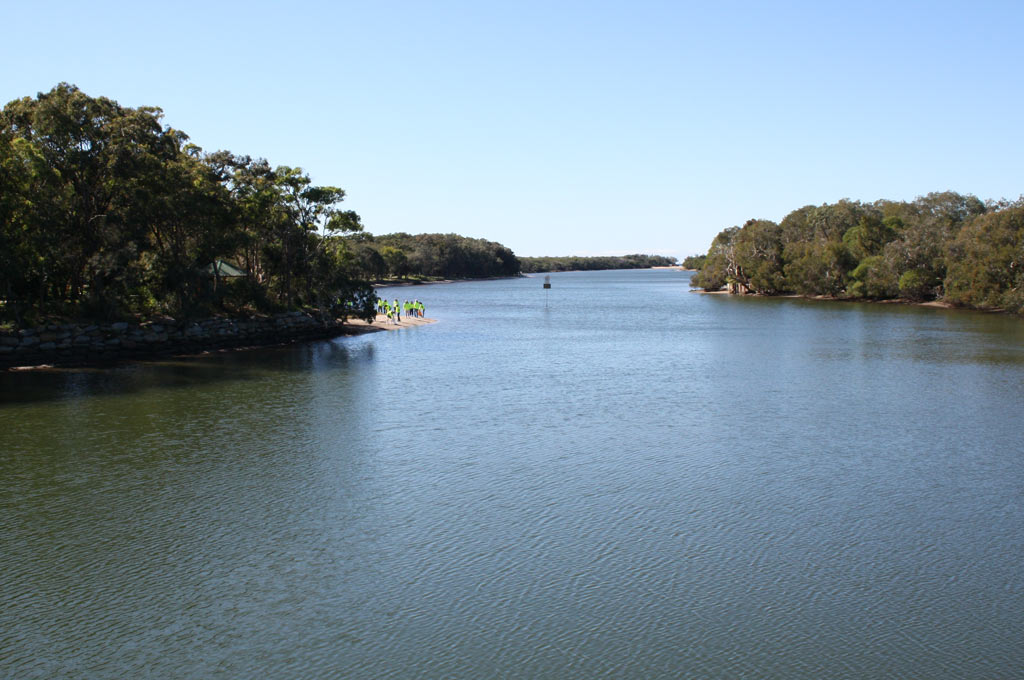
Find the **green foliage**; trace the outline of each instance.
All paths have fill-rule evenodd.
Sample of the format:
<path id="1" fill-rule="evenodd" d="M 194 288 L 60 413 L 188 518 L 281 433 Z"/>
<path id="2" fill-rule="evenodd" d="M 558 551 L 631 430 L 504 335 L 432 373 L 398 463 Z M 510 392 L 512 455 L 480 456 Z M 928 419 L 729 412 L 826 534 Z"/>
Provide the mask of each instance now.
<path id="1" fill-rule="evenodd" d="M 787 288 L 803 295 L 821 295 L 838 296 L 845 290 L 849 272 L 853 269 L 855 262 L 844 244 L 838 240 L 824 242 L 799 242 L 785 245 L 784 253 L 786 262 L 784 266 Z"/>
<path id="2" fill-rule="evenodd" d="M 887 218 L 883 220 L 876 215 L 869 215 L 861 218 L 858 224 L 845 232 L 842 239 L 850 253 L 857 261 L 879 254 L 884 246 L 895 239 L 897 234 L 895 226 L 901 223 L 899 218 Z"/>
<path id="3" fill-rule="evenodd" d="M 704 266 L 706 259 L 706 255 L 692 255 L 685 258 L 682 263 L 683 268 L 691 270 L 699 270 Z"/>
<path id="4" fill-rule="evenodd" d="M 391 246 L 384 246 L 378 251 L 386 264 L 389 275 L 393 277 L 407 277 L 410 268 L 408 256 L 401 249 Z"/>
<path id="5" fill-rule="evenodd" d="M 900 275 L 913 270 L 919 271 L 913 278 L 917 279 L 923 276 L 934 289 L 928 296 L 939 296 L 943 295 L 942 282 L 946 275 L 948 244 L 952 242 L 965 224 L 986 212 L 986 206 L 974 196 L 966 196 L 952 192 L 929 193 L 909 203 L 889 204 L 886 210 L 903 223 L 896 238 L 885 246 L 883 253 L 889 263 Z"/>
<path id="6" fill-rule="evenodd" d="M 765 220 L 749 220 L 740 230 L 735 237 L 733 254 L 735 261 L 735 267 L 732 276 L 735 281 L 745 286 L 749 291 L 760 294 L 775 294 L 785 289 L 786 285 L 783 267 L 783 248 L 781 227 L 774 222 Z"/>
<path id="7" fill-rule="evenodd" d="M 982 216 L 968 223 L 959 233 L 948 249 L 948 273 L 945 283 L 947 299 L 953 303 L 982 308 L 1000 308 L 1019 313 L 1024 312 L 1024 199 Z"/>
<path id="8" fill-rule="evenodd" d="M 740 227 L 730 227 L 722 231 L 715 237 L 707 254 L 704 265 L 691 279 L 690 286 L 702 288 L 706 291 L 718 291 L 730 281 L 734 279 L 737 273 L 737 265 L 735 255 L 735 239 L 740 231 Z"/>
<path id="9" fill-rule="evenodd" d="M 865 257 L 850 274 L 851 282 L 847 289 L 848 296 L 878 299 L 883 299 L 897 296 L 899 292 L 897 277 L 887 261 L 879 255 Z"/>
<path id="10" fill-rule="evenodd" d="M 1003 309 L 1024 314 L 1024 199 L 984 203 L 974 196 L 939 191 L 908 202 L 878 201 L 870 205 L 844 199 L 833 205 L 805 206 L 788 214 L 779 225 L 765 220 L 750 220 L 744 226 L 725 229 L 714 238 L 700 270 L 691 280 L 692 284 L 713 291 L 733 282 L 752 292 L 766 294 L 789 292 L 810 295 L 880 299 L 900 296 L 913 300 L 943 299 L 966 306 Z"/>
<path id="11" fill-rule="evenodd" d="M 900 294 L 907 299 L 918 301 L 934 298 L 936 293 L 936 289 L 940 282 L 933 272 L 923 268 L 916 268 L 903 273 L 900 277 L 898 283 Z"/>
<path id="12" fill-rule="evenodd" d="M 675 258 L 666 256 L 637 254 L 631 254 L 622 256 L 588 256 L 544 257 L 523 257 L 519 259 L 524 273 L 529 273 L 555 271 L 585 271 L 623 269 L 634 269 L 649 268 L 659 266 L 674 266 L 678 263 Z"/>
<path id="13" fill-rule="evenodd" d="M 377 236 L 361 233 L 345 237 L 348 247 L 354 252 L 359 271 L 370 278 L 381 280 L 386 275 L 403 278 L 411 276 L 450 279 L 478 278 L 514 276 L 520 272 L 520 261 L 510 249 L 499 243 L 451 234 L 418 234 L 396 233 Z"/>
<path id="14" fill-rule="evenodd" d="M 0 113 L 0 295 L 5 302 L 0 313 L 17 321 L 48 314 L 100 318 L 165 313 L 184 316 L 221 310 L 283 308 L 338 299 L 339 291 L 357 291 L 350 259 L 330 242 L 333 237 L 362 229 L 358 215 L 339 208 L 345 192 L 337 187 L 315 186 L 303 170 L 220 152 L 205 154 L 181 132 L 163 125 L 160 108 L 126 108 L 107 98 L 93 98 L 63 82 L 48 93 L 9 102 Z M 244 282 L 224 280 L 208 265 L 220 258 L 231 262 L 248 273 Z"/>

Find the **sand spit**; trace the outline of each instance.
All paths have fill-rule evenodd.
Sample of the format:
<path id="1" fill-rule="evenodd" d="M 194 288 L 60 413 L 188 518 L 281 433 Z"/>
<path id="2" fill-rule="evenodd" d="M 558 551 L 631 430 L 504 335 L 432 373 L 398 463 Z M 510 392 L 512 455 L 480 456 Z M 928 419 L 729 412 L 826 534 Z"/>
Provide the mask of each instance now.
<path id="1" fill-rule="evenodd" d="M 352 334 L 356 334 L 379 331 L 391 331 L 409 327 L 418 326 L 436 323 L 436 319 L 409 317 L 402 317 L 402 321 L 396 324 L 389 321 L 386 316 L 379 313 L 372 322 L 367 322 L 360 319 L 351 319 L 346 322 L 346 326 L 352 328 Z"/>

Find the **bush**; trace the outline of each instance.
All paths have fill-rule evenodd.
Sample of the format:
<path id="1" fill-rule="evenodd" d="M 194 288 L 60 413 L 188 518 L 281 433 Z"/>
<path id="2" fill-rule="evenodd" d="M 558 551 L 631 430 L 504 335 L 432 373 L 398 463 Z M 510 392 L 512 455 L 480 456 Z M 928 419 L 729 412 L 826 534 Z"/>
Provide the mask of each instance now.
<path id="1" fill-rule="evenodd" d="M 934 274 L 926 270 L 918 268 L 907 271 L 900 278 L 898 283 L 900 294 L 908 299 L 918 301 L 935 298 L 939 281 Z"/>

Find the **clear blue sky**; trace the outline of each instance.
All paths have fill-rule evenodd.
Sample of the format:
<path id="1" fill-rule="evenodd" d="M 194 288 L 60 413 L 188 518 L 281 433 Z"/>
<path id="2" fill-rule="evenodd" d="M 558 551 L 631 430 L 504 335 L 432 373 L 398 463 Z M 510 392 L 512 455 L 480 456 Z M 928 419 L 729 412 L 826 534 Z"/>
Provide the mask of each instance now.
<path id="1" fill-rule="evenodd" d="M 660 253 L 680 256 L 705 251 L 716 232 L 754 217 L 778 220 L 797 207 L 841 199 L 911 199 L 926 192 L 951 189 L 985 198 L 1015 198 L 1024 192 L 1024 2 L 599 2 L 218 2 L 95 2 L 5 3 L 0 98 L 4 102 L 46 91 L 62 80 L 129 106 L 160 105 L 167 124 L 184 131 L 206 150 L 224 149 L 306 169 L 315 182 L 347 189 L 346 207 L 360 213 L 369 232 L 452 232 L 500 241 L 521 255 Z"/>

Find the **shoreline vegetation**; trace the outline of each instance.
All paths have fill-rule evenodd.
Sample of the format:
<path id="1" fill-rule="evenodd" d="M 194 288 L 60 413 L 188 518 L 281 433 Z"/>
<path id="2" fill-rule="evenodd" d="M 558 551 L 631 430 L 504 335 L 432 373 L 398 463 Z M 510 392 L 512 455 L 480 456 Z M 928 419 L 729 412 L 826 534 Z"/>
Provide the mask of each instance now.
<path id="1" fill-rule="evenodd" d="M 372 286 L 359 275 L 343 237 L 363 230 L 359 214 L 341 207 L 346 195 L 342 188 L 316 185 L 300 167 L 272 166 L 266 160 L 224 151 L 207 152 L 190 142 L 187 134 L 164 124 L 162 111 L 155 107 L 128 108 L 106 98 L 89 96 L 65 82 L 46 93 L 11 101 L 0 112 L 0 321 L 25 328 L 72 319 L 98 322 L 135 321 L 165 316 L 184 320 L 226 315 L 238 318 L 312 309 L 320 316 L 373 318 Z"/>
<path id="2" fill-rule="evenodd" d="M 302 167 L 272 166 L 267 160 L 222 150 L 208 152 L 190 142 L 187 133 L 164 124 L 161 108 L 148 106 L 130 108 L 104 97 L 92 97 L 63 82 L 48 92 L 8 102 L 0 112 L 0 332 L 72 325 L 84 327 L 114 322 L 141 323 L 166 317 L 184 321 L 223 317 L 240 319 L 301 311 L 320 318 L 373 320 L 376 286 L 512 277 L 532 270 L 534 259 L 522 260 L 501 243 L 451 234 L 368 234 L 357 212 L 341 209 L 347 192 L 337 187 L 316 185 Z M 661 263 L 657 256 L 632 255 L 621 258 L 542 258 L 555 270 L 570 259 L 574 268 L 591 269 Z"/>
<path id="3" fill-rule="evenodd" d="M 667 256 L 638 254 L 630 254 L 622 256 L 573 256 L 551 257 L 518 257 L 521 264 L 521 272 L 525 274 L 570 271 L 589 271 L 623 269 L 637 269 L 663 267 L 669 267 L 677 264 L 676 258 Z"/>
<path id="4" fill-rule="evenodd" d="M 690 285 L 709 293 L 719 292 L 740 295 L 783 296 L 842 301 L 902 302 L 1024 315 L 1024 196 L 1016 200 L 982 201 L 974 196 L 948 191 L 921 196 L 910 202 L 883 200 L 867 203 L 844 199 L 835 204 L 809 205 L 790 212 L 780 223 L 756 218 L 722 231 L 715 237 L 706 255 L 686 258 L 682 266 L 699 268 Z"/>
<path id="5" fill-rule="evenodd" d="M 298 339 L 396 328 L 391 324 L 381 325 L 375 315 L 376 288 L 521 276 L 539 259 L 560 270 L 568 260 L 579 269 L 674 264 L 670 257 L 631 255 L 620 258 L 525 258 L 526 264 L 502 243 L 450 234 L 368 234 L 357 212 L 341 209 L 347 192 L 337 187 L 316 185 L 302 167 L 272 166 L 267 160 L 222 150 L 208 152 L 190 142 L 187 133 L 164 124 L 162 110 L 156 107 L 125 107 L 108 98 L 89 96 L 72 84 L 62 83 L 47 92 L 9 102 L 0 111 L 0 368 L 25 363 L 100 363 L 112 360 L 292 342 Z"/>

